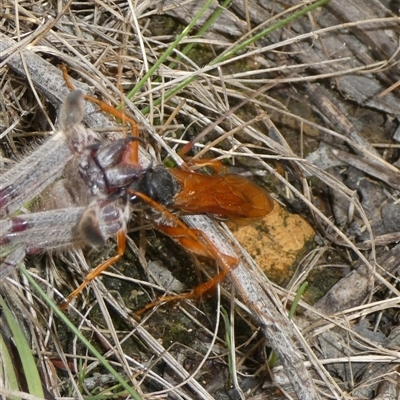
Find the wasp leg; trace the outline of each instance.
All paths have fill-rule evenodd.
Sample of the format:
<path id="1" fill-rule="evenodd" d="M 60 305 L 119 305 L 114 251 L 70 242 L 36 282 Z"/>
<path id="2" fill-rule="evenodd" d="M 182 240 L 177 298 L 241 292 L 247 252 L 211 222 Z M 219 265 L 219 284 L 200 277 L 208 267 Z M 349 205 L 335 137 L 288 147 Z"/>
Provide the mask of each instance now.
<path id="1" fill-rule="evenodd" d="M 202 256 L 215 259 L 218 265 L 222 268 L 221 272 L 211 279 L 189 292 L 176 295 L 172 295 L 162 296 L 135 313 L 139 316 L 159 304 L 172 301 L 177 301 L 185 299 L 198 298 L 221 282 L 238 264 L 238 258 L 224 254 L 220 252 L 204 232 L 194 229 L 189 228 L 180 220 L 162 206 L 154 201 L 143 193 L 135 192 L 133 194 L 140 198 L 162 214 L 165 223 L 154 225 L 159 231 L 166 234 L 171 237 L 177 242 L 189 251 Z"/>
<path id="2" fill-rule="evenodd" d="M 118 261 L 123 255 L 125 250 L 126 242 L 126 235 L 124 230 L 120 230 L 117 235 L 117 254 L 96 267 L 87 275 L 84 282 L 68 296 L 67 300 L 63 302 L 60 306 L 61 310 L 66 310 L 73 299 L 81 293 L 86 287 L 89 283 L 112 265 Z"/>

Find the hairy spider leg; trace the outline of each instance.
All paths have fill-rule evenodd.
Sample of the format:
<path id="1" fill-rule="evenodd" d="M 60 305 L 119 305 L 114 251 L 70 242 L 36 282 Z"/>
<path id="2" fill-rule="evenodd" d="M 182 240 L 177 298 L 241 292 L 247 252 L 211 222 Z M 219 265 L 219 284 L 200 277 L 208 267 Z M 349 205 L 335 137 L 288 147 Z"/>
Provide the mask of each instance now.
<path id="1" fill-rule="evenodd" d="M 79 295 L 90 283 L 92 281 L 120 259 L 124 255 L 126 244 L 126 235 L 124 231 L 120 230 L 117 234 L 117 253 L 115 256 L 108 259 L 99 265 L 95 268 L 86 276 L 85 281 L 68 296 L 67 300 L 60 304 L 61 310 L 66 310 L 73 299 Z"/>
<path id="2" fill-rule="evenodd" d="M 94 97 L 85 94 L 84 97 L 85 99 L 94 103 L 98 105 L 101 110 L 121 120 L 123 124 L 129 123 L 131 127 L 131 135 L 136 138 L 139 138 L 139 134 L 138 123 L 134 119 L 129 117 L 123 112 Z M 139 160 L 138 158 L 139 150 L 139 144 L 136 140 L 131 142 L 130 160 L 132 164 L 138 164 Z M 76 90 L 70 79 L 65 65 L 61 65 L 63 76 L 64 79 L 68 88 L 72 90 Z"/>
<path id="3" fill-rule="evenodd" d="M 136 312 L 138 316 L 146 312 L 160 304 L 172 301 L 177 301 L 187 299 L 198 298 L 213 288 L 223 280 L 238 264 L 238 258 L 221 253 L 203 231 L 196 229 L 189 228 L 178 218 L 171 213 L 161 205 L 142 193 L 130 190 L 129 193 L 140 198 L 156 210 L 163 214 L 163 218 L 168 220 L 172 225 L 160 224 L 156 224 L 156 229 L 172 238 L 186 249 L 196 254 L 210 258 L 214 258 L 218 264 L 222 269 L 217 275 L 205 283 L 201 284 L 191 291 L 176 295 L 165 295 L 148 304 L 143 308 Z"/>

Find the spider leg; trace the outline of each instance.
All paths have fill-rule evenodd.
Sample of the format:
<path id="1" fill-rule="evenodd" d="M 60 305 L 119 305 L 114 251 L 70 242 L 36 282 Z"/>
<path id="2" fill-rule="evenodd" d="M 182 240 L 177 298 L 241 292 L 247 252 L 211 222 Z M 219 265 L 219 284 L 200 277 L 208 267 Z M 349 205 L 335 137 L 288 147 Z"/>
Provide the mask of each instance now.
<path id="1" fill-rule="evenodd" d="M 80 123 L 83 116 L 83 94 L 80 90 L 70 93 L 61 107 L 60 114 L 60 129 L 55 135 L 45 142 L 33 152 L 9 170 L 0 176 L 0 217 L 8 216 L 16 211 L 28 201 L 34 198 L 59 177 L 60 177 L 66 164 L 72 159 L 75 153 L 79 153 L 82 148 L 97 140 L 92 132 L 85 130 Z"/>
<path id="2" fill-rule="evenodd" d="M 0 283 L 9 275 L 10 275 L 23 260 L 26 254 L 26 250 L 22 247 L 18 247 L 10 253 L 4 260 L 0 266 Z"/>
<path id="3" fill-rule="evenodd" d="M 139 135 L 138 123 L 132 118 L 131 118 L 121 111 L 94 97 L 88 95 L 84 95 L 85 99 L 94 103 L 98 105 L 101 110 L 107 113 L 112 115 L 124 123 L 129 123 L 131 127 L 131 135 L 138 139 Z M 131 147 L 130 158 L 132 164 L 138 164 L 139 160 L 138 158 L 139 150 L 139 144 L 136 140 L 131 143 Z M 70 79 L 65 65 L 61 65 L 61 67 L 64 79 L 68 88 L 72 90 L 76 90 Z"/>
<path id="4" fill-rule="evenodd" d="M 12 272 L 23 259 L 26 254 L 35 254 L 41 251 L 67 247 L 84 242 L 84 238 L 80 236 L 75 228 L 80 219 L 85 208 L 83 207 L 75 207 L 28 214 L 22 214 L 18 216 L 0 221 L 0 256 L 5 258 L 0 264 L 0 278 L 3 279 Z"/>

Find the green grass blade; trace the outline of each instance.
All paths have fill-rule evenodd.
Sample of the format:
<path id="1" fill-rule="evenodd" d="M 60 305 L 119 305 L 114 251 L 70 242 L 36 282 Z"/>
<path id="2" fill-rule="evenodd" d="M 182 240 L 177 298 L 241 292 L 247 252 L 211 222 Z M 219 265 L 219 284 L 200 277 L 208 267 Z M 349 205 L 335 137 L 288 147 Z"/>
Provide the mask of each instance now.
<path id="1" fill-rule="evenodd" d="M 228 7 L 231 2 L 231 0 L 225 0 L 225 2 L 220 5 L 213 13 L 203 25 L 199 31 L 196 36 L 200 36 L 201 37 L 211 26 L 219 17 L 224 10 Z M 193 43 L 188 43 L 183 49 L 181 53 L 185 55 L 187 55 L 190 51 L 195 45 L 197 43 L 191 42 Z M 176 66 L 176 64 L 180 61 L 182 57 L 178 56 L 175 61 L 169 64 L 169 68 L 172 69 Z"/>
<path id="2" fill-rule="evenodd" d="M 298 306 L 298 304 L 306 289 L 307 289 L 308 283 L 309 282 L 304 282 L 300 287 L 298 290 L 294 299 L 288 316 L 289 320 L 292 320 L 295 312 Z"/>
<path id="3" fill-rule="evenodd" d="M 44 398 L 44 394 L 40 377 L 36 364 L 36 362 L 31 352 L 30 346 L 26 339 L 26 338 L 18 323 L 15 319 L 7 305 L 2 297 L 0 297 L 0 305 L 2 308 L 13 338 L 16 347 L 23 366 L 25 378 L 28 386 L 29 394 L 33 395 L 40 398 Z"/>
<path id="4" fill-rule="evenodd" d="M 0 334 L 0 379 L 7 384 L 7 388 L 14 391 L 19 391 L 19 387 L 17 378 L 15 373 L 11 356 L 8 351 L 8 349 L 4 341 L 2 336 Z M 10 400 L 22 400 L 21 397 L 13 396 L 9 396 Z M 0 387 L 0 389 L 0 399 L 2 392 Z"/>
<path id="5" fill-rule="evenodd" d="M 288 24 L 298 18 L 317 8 L 323 6 L 331 0 L 320 0 L 310 5 L 299 11 L 292 14 L 270 27 L 251 37 L 233 49 L 227 52 L 222 54 L 214 59 L 209 65 L 214 65 L 224 61 L 228 59 L 238 52 L 243 50 L 258 40 L 268 35 L 274 31 Z"/>
<path id="6" fill-rule="evenodd" d="M 243 51 L 244 49 L 263 37 L 280 28 L 311 11 L 328 3 L 331 0 L 320 0 L 308 6 L 299 11 L 292 14 L 283 20 L 276 23 L 272 26 L 262 31 L 258 34 L 253 36 L 229 51 L 220 55 L 208 64 L 208 66 L 216 65 L 230 58 L 239 51 Z M 165 93 L 162 99 L 155 99 L 153 106 L 157 106 L 163 101 L 165 102 L 186 87 L 198 77 L 196 75 L 189 78 Z M 149 107 L 145 107 L 141 113 L 145 114 L 149 112 Z M 169 56 L 173 49 L 170 50 Z M 169 49 L 173 46 L 172 44 Z"/>
<path id="7" fill-rule="evenodd" d="M 176 39 L 168 48 L 162 55 L 159 60 L 155 63 L 143 77 L 128 94 L 127 98 L 131 99 L 141 88 L 145 84 L 147 80 L 160 66 L 174 50 L 182 40 L 186 36 L 187 36 L 198 20 L 209 7 L 214 0 L 208 0 L 195 16 L 193 19 Z"/>
<path id="8" fill-rule="evenodd" d="M 57 304 L 52 301 L 35 281 L 32 277 L 23 266 L 19 265 L 20 270 L 28 280 L 29 282 L 39 294 L 42 298 L 52 309 L 57 316 L 62 320 L 66 327 L 72 331 L 76 336 L 86 347 L 93 356 L 96 357 L 106 370 L 107 369 L 111 373 L 124 389 L 136 400 L 141 400 L 141 397 L 137 393 L 126 381 L 110 364 L 94 347 L 85 337 L 73 324 L 60 309 Z"/>

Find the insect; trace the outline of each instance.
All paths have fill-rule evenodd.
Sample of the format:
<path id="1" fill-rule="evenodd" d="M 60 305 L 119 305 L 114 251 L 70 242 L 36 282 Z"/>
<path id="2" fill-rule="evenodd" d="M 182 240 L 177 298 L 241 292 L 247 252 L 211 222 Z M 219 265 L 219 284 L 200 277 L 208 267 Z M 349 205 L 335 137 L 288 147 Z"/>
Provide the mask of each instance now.
<path id="1" fill-rule="evenodd" d="M 9 216 L 26 202 L 36 196 L 63 174 L 65 179 L 57 181 L 51 190 L 51 196 L 57 199 L 57 208 L 52 210 L 14 216 L 0 221 L 0 249 L 9 252 L 0 267 L 0 276 L 4 278 L 25 256 L 39 251 L 88 244 L 96 246 L 106 241 L 109 237 L 117 235 L 118 243 L 118 252 L 116 256 L 100 265 L 99 270 L 105 269 L 123 255 L 125 244 L 126 224 L 130 216 L 128 194 L 125 188 L 134 180 L 139 178 L 143 172 L 139 164 L 132 164 L 129 159 L 129 145 L 137 138 L 120 139 L 110 143 L 102 143 L 96 135 L 81 124 L 83 116 L 83 92 L 78 90 L 69 94 L 61 108 L 59 119 L 60 129 L 54 136 L 21 162 L 0 177 L 0 216 Z"/>
<path id="2" fill-rule="evenodd" d="M 214 287 L 224 279 L 229 272 L 237 266 L 238 259 L 220 252 L 204 232 L 187 227 L 184 223 L 167 209 L 175 209 L 188 213 L 212 214 L 221 218 L 227 218 L 241 224 L 250 223 L 265 216 L 273 210 L 273 202 L 269 195 L 260 188 L 246 179 L 236 175 L 216 176 L 205 175 L 194 172 L 177 169 L 166 169 L 161 165 L 149 170 L 139 179 L 130 186 L 135 189 L 128 191 L 159 212 L 159 218 L 154 219 L 153 224 L 157 230 L 171 237 L 186 249 L 198 255 L 214 259 L 222 271 L 208 281 L 198 286 L 192 291 L 176 295 L 168 295 L 160 297 L 135 313 L 140 315 L 161 303 L 199 297 Z"/>
<path id="3" fill-rule="evenodd" d="M 0 276 L 5 276 L 28 254 L 43 250 L 86 244 L 98 245 L 116 234 L 118 245 L 117 254 L 91 271 L 82 284 L 68 296 L 64 308 L 97 276 L 120 258 L 124 254 L 126 225 L 130 217 L 129 202 L 142 201 L 159 214 L 152 222 L 158 230 L 170 236 L 188 250 L 202 256 L 215 259 L 221 270 L 219 274 L 190 292 L 181 294 L 161 297 L 138 312 L 140 314 L 162 302 L 198 297 L 221 281 L 238 264 L 238 259 L 220 252 L 202 231 L 189 228 L 169 210 L 178 210 L 188 213 L 203 213 L 215 215 L 219 218 L 229 218 L 242 225 L 261 218 L 273 210 L 273 202 L 269 195 L 250 181 L 237 175 L 206 175 L 188 170 L 170 169 L 160 166 L 143 170 L 137 162 L 138 140 L 136 131 L 134 136 L 103 145 L 95 134 L 81 125 L 83 114 L 83 93 L 75 90 L 67 98 L 60 112 L 60 130 L 56 135 L 14 168 L 0 177 L 0 216 L 6 217 L 16 211 L 28 200 L 34 197 L 63 174 L 64 179 L 55 183 L 54 197 L 68 198 L 64 208 L 22 215 L 0 221 L 0 247 L 12 249 L 0 267 Z M 28 167 L 32 163 L 37 171 L 32 177 Z M 103 106 L 96 98 L 96 103 L 108 111 L 115 112 Z M 133 127 L 136 121 L 125 118 Z"/>

